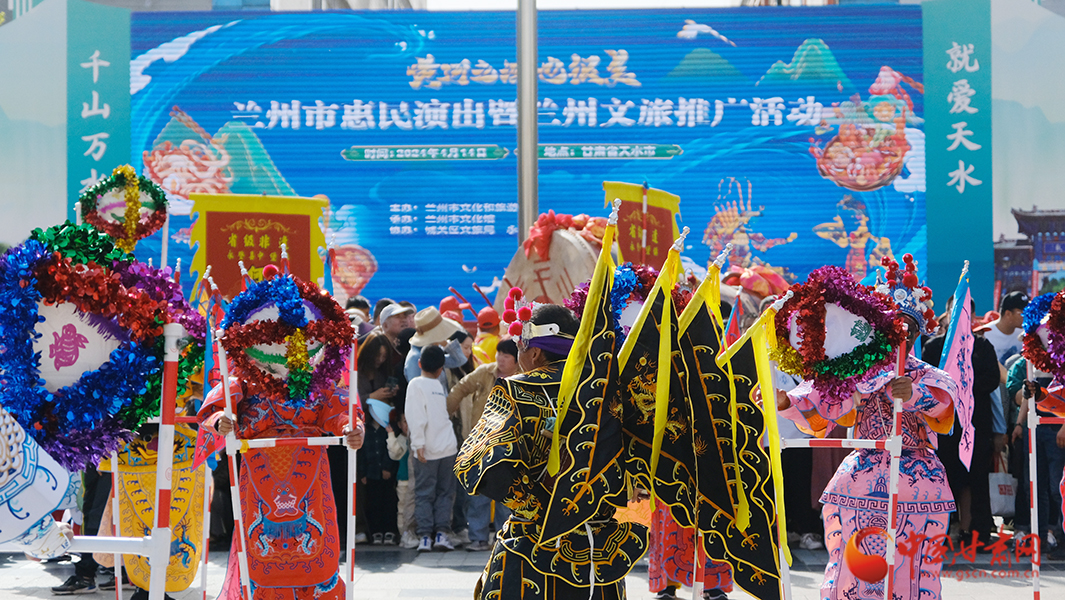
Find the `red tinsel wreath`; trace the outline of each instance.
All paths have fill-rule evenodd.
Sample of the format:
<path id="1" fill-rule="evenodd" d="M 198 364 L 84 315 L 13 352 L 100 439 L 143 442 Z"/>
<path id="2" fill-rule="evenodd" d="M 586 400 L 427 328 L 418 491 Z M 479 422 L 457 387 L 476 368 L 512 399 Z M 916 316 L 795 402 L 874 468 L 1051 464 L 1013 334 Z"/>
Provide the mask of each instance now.
<path id="1" fill-rule="evenodd" d="M 825 266 L 812 272 L 805 284 L 794 284 L 791 288 L 795 295 L 776 313 L 775 320 L 778 342 L 778 354 L 782 369 L 791 372 L 802 370 L 797 375 L 812 379 L 825 379 L 827 375 L 815 373 L 813 366 L 827 359 L 824 349 L 825 336 L 824 325 L 827 303 L 833 303 L 868 322 L 874 330 L 883 334 L 891 347 L 896 347 L 904 341 L 906 337 L 900 321 L 895 319 L 896 309 L 888 297 L 857 283 L 847 271 L 839 267 Z M 792 349 L 790 338 L 790 323 L 794 316 L 803 336 L 800 347 Z"/>
<path id="2" fill-rule="evenodd" d="M 282 343 L 298 329 L 280 321 L 258 321 L 250 324 L 234 323 L 228 327 L 220 341 L 238 371 L 246 378 L 246 385 L 249 394 L 283 399 L 288 397 L 287 382 L 257 367 L 247 353 L 245 349 L 261 344 Z M 313 284 L 293 278 L 299 290 L 301 300 L 307 301 L 316 308 L 321 317 L 310 322 L 303 328 L 307 341 L 316 340 L 327 346 L 341 347 L 350 346 L 354 338 L 354 331 L 347 316 L 333 298 Z M 338 370 L 335 364 L 321 364 L 315 370 L 317 375 L 323 375 L 325 370 Z M 326 358 L 323 362 L 333 362 Z"/>
<path id="3" fill-rule="evenodd" d="M 50 261 L 42 265 L 38 280 L 38 288 L 47 304 L 72 303 L 78 311 L 87 314 L 94 314 L 106 319 L 116 319 L 118 325 L 129 332 L 131 340 L 137 342 L 162 335 L 162 324 L 166 321 L 167 303 L 155 301 L 140 289 L 123 287 L 118 275 L 93 262 L 73 266 L 71 258 L 63 258 L 56 252 Z"/>

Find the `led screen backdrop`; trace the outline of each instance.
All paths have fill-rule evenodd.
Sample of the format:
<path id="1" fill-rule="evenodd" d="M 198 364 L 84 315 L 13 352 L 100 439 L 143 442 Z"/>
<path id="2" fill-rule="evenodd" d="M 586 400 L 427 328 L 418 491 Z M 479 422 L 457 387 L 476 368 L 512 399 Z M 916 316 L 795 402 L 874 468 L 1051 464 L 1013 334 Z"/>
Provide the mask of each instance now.
<path id="1" fill-rule="evenodd" d="M 876 6 L 856 8 L 541 12 L 539 27 L 540 210 L 605 216 L 603 181 L 641 183 L 680 196 L 680 226 L 691 227 L 685 258 L 702 267 L 727 241 L 736 244 L 733 265 L 767 263 L 797 278 L 826 263 L 844 265 L 863 278 L 882 254 L 911 252 L 923 263 L 926 254 L 921 11 L 913 6 Z M 169 252 L 190 265 L 191 193 L 328 196 L 332 207 L 328 236 L 336 235 L 341 290 L 427 303 L 475 282 L 490 289 L 517 249 L 515 22 L 512 13 L 324 12 L 322 13 L 135 13 L 132 24 L 132 154 L 169 191 L 173 206 Z M 231 254 L 250 263 L 269 262 L 269 253 L 240 241 Z M 159 253 L 159 235 L 144 244 L 138 254 Z"/>

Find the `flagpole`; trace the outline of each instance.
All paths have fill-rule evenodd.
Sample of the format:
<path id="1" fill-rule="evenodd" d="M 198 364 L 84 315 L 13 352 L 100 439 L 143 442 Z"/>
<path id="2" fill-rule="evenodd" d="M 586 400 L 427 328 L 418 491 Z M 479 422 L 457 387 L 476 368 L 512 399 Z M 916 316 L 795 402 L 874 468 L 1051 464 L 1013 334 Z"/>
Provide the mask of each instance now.
<path id="1" fill-rule="evenodd" d="M 538 78 L 538 33 L 536 0 L 518 0 L 517 15 L 517 46 L 518 70 L 517 93 L 518 121 L 518 157 L 518 241 L 519 247 L 527 236 L 532 225 L 536 222 L 538 210 L 538 126 L 537 122 Z"/>

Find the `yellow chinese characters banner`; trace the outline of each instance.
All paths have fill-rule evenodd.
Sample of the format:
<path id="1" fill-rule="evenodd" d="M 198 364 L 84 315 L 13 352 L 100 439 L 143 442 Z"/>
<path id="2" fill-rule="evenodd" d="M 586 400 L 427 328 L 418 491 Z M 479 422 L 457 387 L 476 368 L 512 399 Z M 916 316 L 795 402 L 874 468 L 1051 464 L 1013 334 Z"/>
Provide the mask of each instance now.
<path id="1" fill-rule="evenodd" d="M 675 218 L 679 215 L 680 197 L 662 190 L 631 183 L 604 181 L 603 186 L 608 206 L 615 199 L 622 199 L 617 226 L 619 263 L 629 262 L 648 265 L 660 270 L 670 247 L 680 232 Z"/>
<path id="2" fill-rule="evenodd" d="M 221 194 L 191 194 L 190 198 L 194 203 L 192 214 L 198 214 L 191 232 L 190 246 L 197 246 L 191 270 L 203 274 L 207 266 L 211 267 L 211 275 L 224 296 L 231 297 L 239 293 L 241 286 L 240 261 L 244 264 L 254 279 L 260 279 L 263 267 L 269 264 L 279 265 L 282 244 L 286 245 L 291 273 L 302 279 L 316 283 L 324 274 L 324 267 L 317 250 L 325 247 L 325 237 L 319 221 L 329 209 L 329 199 L 319 197 L 311 198 Z"/>

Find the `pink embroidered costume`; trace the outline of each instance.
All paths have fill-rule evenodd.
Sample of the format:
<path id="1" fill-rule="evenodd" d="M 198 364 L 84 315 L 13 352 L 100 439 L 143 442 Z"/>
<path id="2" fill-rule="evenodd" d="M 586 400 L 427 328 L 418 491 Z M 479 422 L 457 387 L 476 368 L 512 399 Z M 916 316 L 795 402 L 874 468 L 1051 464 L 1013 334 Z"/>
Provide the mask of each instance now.
<path id="1" fill-rule="evenodd" d="M 339 577 L 340 538 L 326 452 L 323 446 L 280 446 L 271 448 L 253 449 L 243 453 L 239 476 L 242 515 L 247 532 L 247 552 L 253 600 L 343 599 L 345 584 Z M 237 416 L 236 431 L 239 439 L 329 436 L 340 435 L 348 421 L 346 388 L 337 388 L 296 403 L 245 394 L 243 382 L 230 378 L 230 392 Z M 223 390 L 220 383 L 212 389 L 199 412 L 200 419 L 212 426 L 220 419 L 225 404 Z M 233 550 L 221 599 L 240 599 L 240 584 L 236 562 L 237 553 Z"/>
<path id="2" fill-rule="evenodd" d="M 913 380 L 911 398 L 902 405 L 903 450 L 900 463 L 897 551 L 894 584 L 894 598 L 917 600 L 940 598 L 941 555 L 935 552 L 947 532 L 950 513 L 956 509 L 943 466 L 935 453 L 937 433 L 948 433 L 952 426 L 957 385 L 946 373 L 910 356 L 904 373 Z M 885 450 L 859 449 L 850 453 L 837 470 L 821 497 L 827 549 L 830 555 L 820 596 L 825 599 L 882 599 L 884 582 L 869 584 L 856 579 L 843 562 L 843 549 L 856 530 L 873 526 L 887 528 L 890 453 Z M 891 434 L 893 403 L 890 386 L 897 374 L 892 370 L 885 370 L 860 385 L 854 398 L 823 398 L 807 380 L 788 394 L 792 405 L 780 413 L 793 420 L 804 431 L 823 437 L 836 426 L 855 426 L 854 438 L 884 440 Z M 878 548 L 865 547 L 865 552 L 885 554 L 884 540 L 873 536 Z"/>

